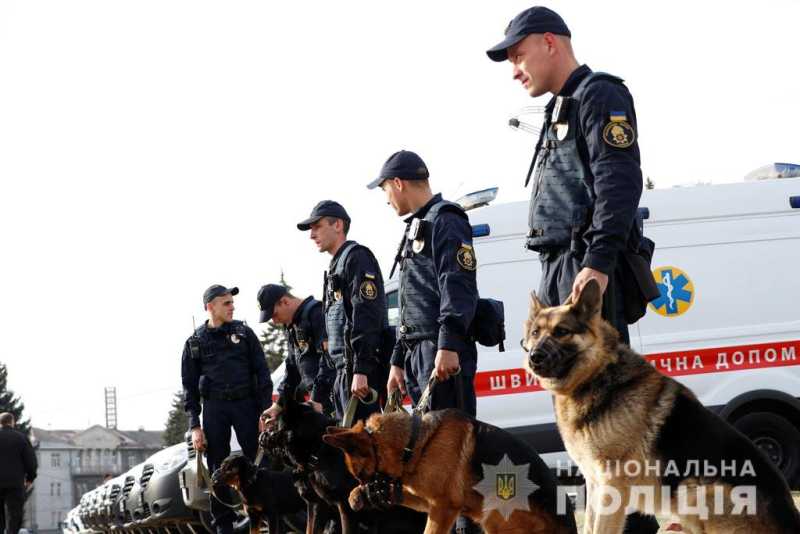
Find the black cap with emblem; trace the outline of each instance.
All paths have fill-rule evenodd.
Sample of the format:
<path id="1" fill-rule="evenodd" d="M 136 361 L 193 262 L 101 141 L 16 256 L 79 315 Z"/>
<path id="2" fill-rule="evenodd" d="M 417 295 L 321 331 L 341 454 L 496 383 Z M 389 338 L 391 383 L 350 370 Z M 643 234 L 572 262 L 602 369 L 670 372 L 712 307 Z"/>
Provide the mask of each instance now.
<path id="1" fill-rule="evenodd" d="M 323 200 L 314 207 L 309 217 L 297 224 L 297 228 L 302 231 L 306 231 L 310 229 L 312 224 L 316 223 L 324 217 L 333 217 L 344 220 L 349 222 L 351 219 L 342 205 L 337 202 L 330 200 Z"/>
<path id="2" fill-rule="evenodd" d="M 260 315 L 259 322 L 263 323 L 271 320 L 274 310 L 274 306 L 280 299 L 282 297 L 288 294 L 288 290 L 284 286 L 276 284 L 267 284 L 269 285 L 262 286 L 258 293 L 257 298 L 260 310 Z"/>
<path id="3" fill-rule="evenodd" d="M 505 39 L 501 42 L 486 52 L 490 59 L 497 62 L 508 60 L 507 50 L 518 43 L 530 34 L 536 34 L 551 33 L 571 37 L 571 33 L 563 19 L 555 12 L 543 6 L 534 6 L 520 13 L 510 22 L 505 31 Z"/>
<path id="4" fill-rule="evenodd" d="M 214 298 L 225 295 L 229 294 L 233 296 L 237 295 L 239 291 L 238 287 L 227 288 L 224 286 L 218 284 L 214 284 L 205 290 L 203 297 L 203 303 L 205 308 Z"/>
<path id="5" fill-rule="evenodd" d="M 401 150 L 391 155 L 384 164 L 378 177 L 368 184 L 367 189 L 373 189 L 379 187 L 384 180 L 394 178 L 399 178 L 403 180 L 423 180 L 429 178 L 429 172 L 426 165 L 420 156 L 411 151 Z"/>

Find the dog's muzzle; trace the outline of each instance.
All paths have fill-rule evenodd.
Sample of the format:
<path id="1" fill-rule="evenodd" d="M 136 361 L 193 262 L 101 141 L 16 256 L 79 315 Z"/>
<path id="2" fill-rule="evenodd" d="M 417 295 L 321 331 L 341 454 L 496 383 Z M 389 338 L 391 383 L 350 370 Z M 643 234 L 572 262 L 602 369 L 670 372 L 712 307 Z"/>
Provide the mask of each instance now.
<path id="1" fill-rule="evenodd" d="M 528 352 L 529 363 L 532 368 L 541 365 L 549 360 L 557 358 L 562 355 L 562 348 L 551 336 L 545 336 Z"/>
<path id="2" fill-rule="evenodd" d="M 573 346 L 569 345 L 565 346 L 559 343 L 553 338 L 549 336 L 544 336 L 530 351 L 528 357 L 530 368 L 534 370 L 537 375 L 551 377 L 559 378 L 568 373 L 578 353 Z"/>

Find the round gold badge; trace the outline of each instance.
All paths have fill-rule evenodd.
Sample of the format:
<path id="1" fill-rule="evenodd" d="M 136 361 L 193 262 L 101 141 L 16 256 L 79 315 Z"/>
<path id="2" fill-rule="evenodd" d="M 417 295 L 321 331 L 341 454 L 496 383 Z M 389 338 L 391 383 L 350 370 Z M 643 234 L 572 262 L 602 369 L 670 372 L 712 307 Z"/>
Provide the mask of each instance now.
<path id="1" fill-rule="evenodd" d="M 631 146 L 635 140 L 635 132 L 632 126 L 627 121 L 611 121 L 604 127 L 603 134 L 604 141 L 609 145 L 616 148 L 626 148 Z"/>
<path id="2" fill-rule="evenodd" d="M 457 261 L 460 266 L 464 269 L 470 271 L 475 271 L 477 267 L 477 261 L 475 257 L 474 252 L 471 246 L 467 245 L 462 245 L 457 253 Z"/>
<path id="3" fill-rule="evenodd" d="M 370 280 L 365 280 L 360 286 L 360 293 L 362 297 L 368 300 L 373 300 L 378 296 L 377 288 L 374 282 Z"/>

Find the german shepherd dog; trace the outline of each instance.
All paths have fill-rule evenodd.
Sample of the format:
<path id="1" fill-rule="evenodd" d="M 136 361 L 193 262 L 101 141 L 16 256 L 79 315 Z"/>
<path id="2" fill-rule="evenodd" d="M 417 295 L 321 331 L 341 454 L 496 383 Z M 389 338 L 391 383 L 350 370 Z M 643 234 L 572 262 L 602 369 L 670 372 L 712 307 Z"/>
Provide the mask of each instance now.
<path id="1" fill-rule="evenodd" d="M 557 424 L 568 453 L 579 466 L 587 482 L 586 533 L 622 533 L 627 507 L 648 514 L 660 513 L 677 515 L 685 533 L 799 533 L 800 519 L 788 487 L 777 468 L 746 437 L 702 405 L 688 388 L 661 373 L 626 345 L 619 343 L 617 331 L 601 317 L 602 293 L 594 279 L 585 285 L 576 302 L 547 308 L 532 294 L 529 318 L 524 324 L 523 348 L 529 353 L 524 365 L 543 387 L 553 393 Z"/>
<path id="2" fill-rule="evenodd" d="M 277 433 L 282 435 L 288 462 L 303 481 L 324 504 L 338 511 L 342 534 L 352 534 L 362 531 L 385 534 L 406 534 L 421 533 L 425 522 L 425 516 L 400 507 L 394 507 L 381 513 L 374 511 L 353 511 L 348 502 L 349 493 L 359 484 L 348 471 L 341 451 L 323 442 L 323 437 L 328 427 L 336 424 L 335 420 L 314 410 L 311 406 L 300 402 L 292 395 L 285 394 L 278 400 L 283 409 L 277 417 Z M 309 500 L 308 534 L 322 532 L 327 519 L 319 515 L 326 510 L 323 506 L 312 506 L 313 496 L 303 496 Z"/>
<path id="3" fill-rule="evenodd" d="M 563 512 L 558 514 L 557 480 L 538 455 L 527 445 L 502 429 L 477 421 L 461 411 L 450 409 L 430 412 L 421 417 L 399 412 L 371 416 L 366 423 L 360 422 L 351 429 L 329 428 L 323 441 L 343 449 L 348 469 L 363 484 L 351 492 L 350 504 L 356 510 L 369 501 L 370 481 L 376 480 L 376 474 L 402 483 L 402 497 L 398 500 L 403 506 L 429 514 L 424 534 L 444 534 L 450 532 L 458 516 L 463 514 L 479 524 L 488 533 L 577 533 L 571 502 L 562 495 Z"/>
<path id="4" fill-rule="evenodd" d="M 281 516 L 295 514 L 304 510 L 307 506 L 295 488 L 291 473 L 280 471 L 273 471 L 263 468 L 257 468 L 248 458 L 241 454 L 232 454 L 226 458 L 212 476 L 212 483 L 217 484 L 225 484 L 237 490 L 243 497 L 245 510 L 249 518 L 251 534 L 258 534 L 262 519 L 266 519 L 270 534 L 281 534 Z"/>

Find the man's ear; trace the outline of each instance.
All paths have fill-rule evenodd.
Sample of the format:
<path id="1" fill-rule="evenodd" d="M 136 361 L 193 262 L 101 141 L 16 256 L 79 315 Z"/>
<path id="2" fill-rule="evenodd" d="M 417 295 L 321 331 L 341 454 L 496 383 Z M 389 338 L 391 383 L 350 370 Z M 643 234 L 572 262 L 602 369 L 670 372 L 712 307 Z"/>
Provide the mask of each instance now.
<path id="1" fill-rule="evenodd" d="M 599 284 L 595 279 L 590 279 L 583 287 L 576 302 L 572 305 L 572 309 L 578 316 L 582 320 L 587 321 L 593 317 L 601 311 L 602 303 L 602 295 Z"/>
<path id="2" fill-rule="evenodd" d="M 545 307 L 542 303 L 538 298 L 535 291 L 532 291 L 530 295 L 530 307 L 529 312 L 530 310 L 529 316 L 532 318 L 539 314 L 540 311 Z"/>

